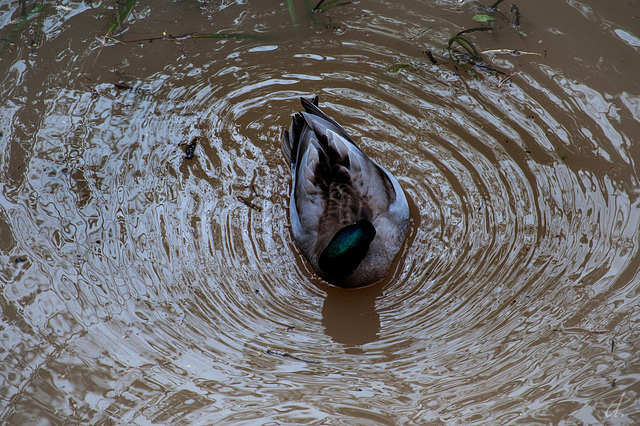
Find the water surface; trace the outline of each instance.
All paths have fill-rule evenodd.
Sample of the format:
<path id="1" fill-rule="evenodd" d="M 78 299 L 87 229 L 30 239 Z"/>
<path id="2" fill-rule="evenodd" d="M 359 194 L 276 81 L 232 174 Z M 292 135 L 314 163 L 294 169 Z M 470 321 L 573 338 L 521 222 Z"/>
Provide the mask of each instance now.
<path id="1" fill-rule="evenodd" d="M 640 10 L 635 3 L 528 1 L 517 2 L 521 25 L 513 29 L 510 5 L 500 4 L 493 31 L 466 34 L 495 71 L 472 68 L 473 74 L 447 58 L 446 44 L 458 31 L 482 25 L 471 18 L 487 11 L 474 2 L 362 1 L 308 16 L 304 1 L 294 1 L 295 23 L 284 1 L 137 2 L 123 24 L 106 39 L 112 3 L 53 2 L 23 21 L 20 1 L 0 5 L 1 42 L 0 81 L 0 421 L 7 424 L 506 424 L 635 424 L 640 422 L 640 339 L 640 189 L 638 159 L 640 155 Z M 352 292 L 331 287 L 313 274 L 293 242 L 288 221 L 289 168 L 280 152 L 280 133 L 300 106 L 298 97 L 319 94 L 322 109 L 342 123 L 366 153 L 398 177 L 411 201 L 412 221 L 408 239 L 388 279 L 372 287 Z M 220 32 L 261 36 L 247 39 L 160 38 Z M 194 159 L 185 159 L 186 144 L 198 137 Z"/>

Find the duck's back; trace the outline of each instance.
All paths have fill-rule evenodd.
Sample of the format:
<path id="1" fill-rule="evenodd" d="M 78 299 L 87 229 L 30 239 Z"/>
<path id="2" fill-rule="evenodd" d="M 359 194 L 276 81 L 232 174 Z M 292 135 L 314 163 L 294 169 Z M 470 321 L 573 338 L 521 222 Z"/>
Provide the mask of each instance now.
<path id="1" fill-rule="evenodd" d="M 374 252 L 369 260 L 390 263 L 388 253 L 376 253 L 378 244 L 387 244 L 393 255 L 398 251 L 406 232 L 409 212 L 405 196 L 395 178 L 365 155 L 341 126 L 327 116 L 315 105 L 317 98 L 312 103 L 303 99 L 304 112 L 294 115 L 291 130 L 283 134 L 283 148 L 286 156 L 290 159 L 292 168 L 292 189 L 290 207 L 291 224 L 296 242 L 316 271 L 320 269 L 318 263 L 320 254 L 338 231 L 362 219 L 371 222 L 377 231 L 371 248 Z M 370 263 L 365 256 L 364 264 Z"/>

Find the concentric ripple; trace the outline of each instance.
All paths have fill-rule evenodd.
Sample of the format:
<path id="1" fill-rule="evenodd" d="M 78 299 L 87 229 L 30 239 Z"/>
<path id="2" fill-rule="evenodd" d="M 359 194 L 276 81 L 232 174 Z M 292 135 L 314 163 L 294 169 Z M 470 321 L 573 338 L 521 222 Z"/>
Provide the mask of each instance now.
<path id="1" fill-rule="evenodd" d="M 27 63 L 28 51 L 20 46 L 3 60 L 0 146 L 4 148 L 0 205 L 2 320 L 0 420 L 13 424 L 78 422 L 132 424 L 253 424 L 257 422 L 329 424 L 522 423 L 605 422 L 614 403 L 623 422 L 637 423 L 638 356 L 637 351 L 640 218 L 637 136 L 640 132 L 640 85 L 636 77 L 627 87 L 600 81 L 578 67 L 592 52 L 579 45 L 563 63 L 562 27 L 520 4 L 526 36 L 501 26 L 473 38 L 509 79 L 483 74 L 477 79 L 446 59 L 443 49 L 451 35 L 468 26 L 476 6 L 446 1 L 434 6 L 412 1 L 393 6 L 384 2 L 358 3 L 314 15 L 315 25 L 299 6 L 295 26 L 284 6 L 213 3 L 198 10 L 141 6 L 120 38 L 141 39 L 134 31 L 190 33 L 169 15 L 188 20 L 194 31 L 209 32 L 213 21 L 227 32 L 265 34 L 260 39 L 156 41 L 101 47 L 89 30 L 83 42 L 68 35 L 97 13 L 83 4 L 68 12 L 69 26 L 53 26 L 47 44 L 60 57 L 46 83 Z M 318 94 L 322 108 L 344 126 L 366 153 L 398 177 L 410 200 L 412 215 L 410 235 L 387 280 L 357 292 L 333 288 L 314 275 L 295 246 L 288 221 L 290 171 L 280 150 L 280 133 L 300 106 L 298 97 Z M 606 31 L 597 42 L 613 51 L 635 52 L 628 60 L 640 66 L 628 27 L 591 10 L 552 3 L 567 16 L 577 16 Z M 637 68 L 621 64 L 618 71 L 597 69 L 612 78 L 631 78 Z M 495 50 L 506 46 L 540 55 L 509 56 Z M 183 156 L 187 143 L 197 143 L 193 160 Z M 37 52 L 34 60 L 46 65 L 48 54 Z M 423 52 L 427 48 L 437 57 L 434 65 Z M 121 83 L 111 84 L 115 69 Z"/>

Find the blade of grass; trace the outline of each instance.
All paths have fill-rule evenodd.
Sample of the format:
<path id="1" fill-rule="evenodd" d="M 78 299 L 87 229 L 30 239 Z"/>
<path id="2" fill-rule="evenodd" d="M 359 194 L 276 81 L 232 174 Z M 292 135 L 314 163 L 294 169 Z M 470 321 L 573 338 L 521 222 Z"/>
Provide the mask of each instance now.
<path id="1" fill-rule="evenodd" d="M 295 13 L 294 9 L 293 0 L 287 0 L 287 4 L 291 17 L 292 21 L 295 26 L 296 23 Z"/>
<path id="2" fill-rule="evenodd" d="M 106 34 L 105 35 L 102 40 L 101 46 L 94 60 L 93 65 L 94 66 L 98 59 L 102 50 L 104 47 L 107 39 L 113 40 L 112 34 L 117 30 L 127 17 L 137 0 L 127 0 L 123 3 L 116 1 L 116 5 L 117 9 L 115 14 L 111 20 Z"/>
<path id="3" fill-rule="evenodd" d="M 305 5 L 306 10 L 308 15 L 312 21 L 315 27 L 317 24 L 317 23 L 315 19 L 314 10 L 315 9 L 312 9 L 309 3 L 309 0 L 303 0 Z"/>
<path id="4" fill-rule="evenodd" d="M 42 39 L 43 33 L 44 22 L 45 14 L 40 14 L 39 18 L 38 19 L 38 23 L 36 28 L 36 32 L 34 38 L 31 43 L 31 48 L 36 48 L 40 43 Z"/>
<path id="5" fill-rule="evenodd" d="M 477 60 L 481 60 L 481 56 L 480 55 L 471 41 L 465 36 L 459 36 L 456 38 L 456 42 L 472 57 Z"/>
<path id="6" fill-rule="evenodd" d="M 394 73 L 400 71 L 400 70 L 410 66 L 413 64 L 411 63 L 404 63 L 391 68 L 390 70 L 389 68 L 389 72 Z"/>

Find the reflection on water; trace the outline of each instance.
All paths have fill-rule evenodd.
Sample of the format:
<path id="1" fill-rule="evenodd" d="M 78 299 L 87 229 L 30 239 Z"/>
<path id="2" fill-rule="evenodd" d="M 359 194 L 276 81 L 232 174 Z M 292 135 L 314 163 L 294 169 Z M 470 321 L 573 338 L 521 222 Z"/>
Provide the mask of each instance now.
<path id="1" fill-rule="evenodd" d="M 169 34 L 225 32 L 266 34 L 266 38 L 233 40 L 193 39 L 100 44 L 108 19 L 101 8 L 78 2 L 52 7 L 11 35 L 21 20 L 20 1 L 2 6 L 0 37 L 16 39 L 2 51 L 0 122 L 0 259 L 0 419 L 7 424 L 64 423 L 172 424 L 299 423 L 605 423 L 636 424 L 638 417 L 639 229 L 638 135 L 640 131 L 640 67 L 633 10 L 600 4 L 520 2 L 522 35 L 498 20 L 495 31 L 469 35 L 506 78 L 482 73 L 478 80 L 445 58 L 444 47 L 452 35 L 474 25 L 475 4 L 407 2 L 400 5 L 372 2 L 341 6 L 314 15 L 315 25 L 297 1 L 295 26 L 285 4 L 246 5 L 233 3 L 137 5 L 116 38 L 124 41 Z M 279 134 L 299 108 L 298 97 L 318 93 L 326 113 L 337 118 L 367 154 L 396 175 L 406 190 L 413 211 L 410 234 L 390 277 L 373 287 L 352 291 L 330 287 L 314 275 L 293 243 L 287 218 L 289 169 L 280 151 Z M 185 149 L 194 136 L 199 138 L 193 159 L 185 159 Z M 541 55 L 505 55 L 505 49 Z M 40 27 L 39 42 L 29 45 Z"/>

